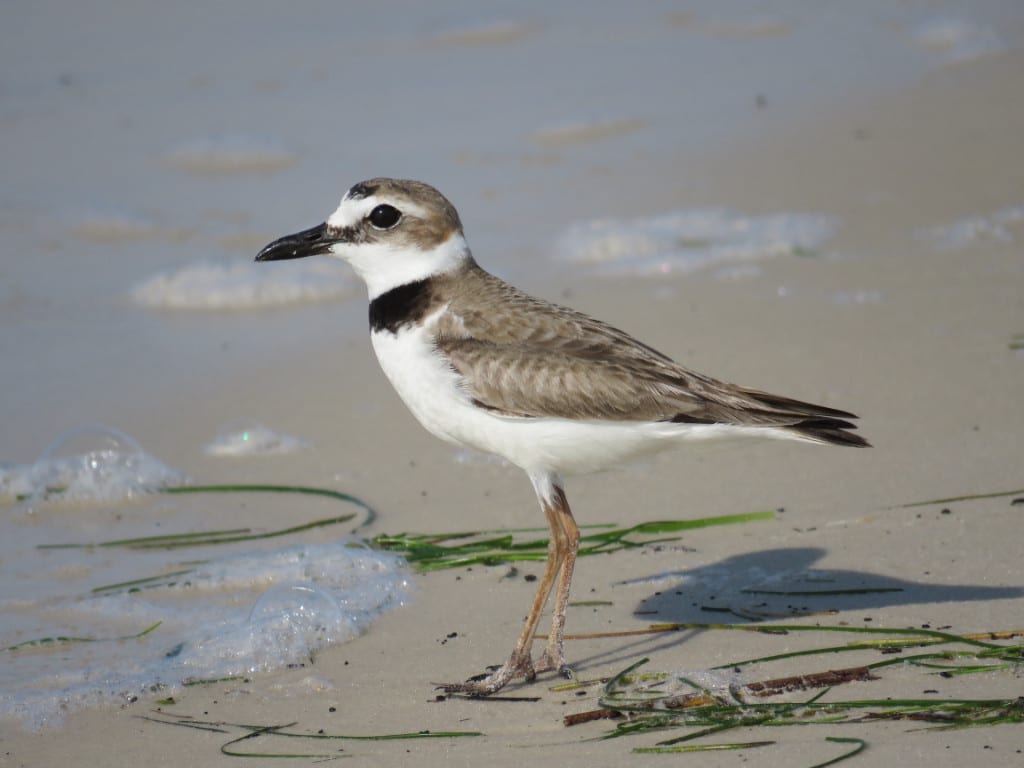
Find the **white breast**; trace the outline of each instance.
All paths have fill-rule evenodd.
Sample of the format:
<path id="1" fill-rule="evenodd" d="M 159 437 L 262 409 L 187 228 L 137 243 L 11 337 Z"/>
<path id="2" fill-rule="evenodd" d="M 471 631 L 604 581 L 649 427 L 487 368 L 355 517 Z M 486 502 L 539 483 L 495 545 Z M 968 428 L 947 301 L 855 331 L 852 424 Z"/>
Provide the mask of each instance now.
<path id="1" fill-rule="evenodd" d="M 426 429 L 436 436 L 451 442 L 471 445 L 471 432 L 466 423 L 478 410 L 461 389 L 458 376 L 436 351 L 433 342 L 433 326 L 444 308 L 424 319 L 423 323 L 400 329 L 397 334 L 386 330 L 371 333 L 371 341 L 382 369 L 408 408 Z"/>

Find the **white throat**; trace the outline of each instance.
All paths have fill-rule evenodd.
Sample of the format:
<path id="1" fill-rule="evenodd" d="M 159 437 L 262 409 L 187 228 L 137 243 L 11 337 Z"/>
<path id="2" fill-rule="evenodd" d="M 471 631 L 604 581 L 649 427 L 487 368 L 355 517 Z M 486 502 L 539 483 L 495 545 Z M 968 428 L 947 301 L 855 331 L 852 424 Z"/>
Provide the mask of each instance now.
<path id="1" fill-rule="evenodd" d="M 367 286 L 370 301 L 396 287 L 450 271 L 462 265 L 471 255 L 463 235 L 456 233 L 443 243 L 429 250 L 424 250 L 408 245 L 396 247 L 385 242 L 352 244 L 338 243 L 331 247 L 331 254 L 348 262 Z"/>

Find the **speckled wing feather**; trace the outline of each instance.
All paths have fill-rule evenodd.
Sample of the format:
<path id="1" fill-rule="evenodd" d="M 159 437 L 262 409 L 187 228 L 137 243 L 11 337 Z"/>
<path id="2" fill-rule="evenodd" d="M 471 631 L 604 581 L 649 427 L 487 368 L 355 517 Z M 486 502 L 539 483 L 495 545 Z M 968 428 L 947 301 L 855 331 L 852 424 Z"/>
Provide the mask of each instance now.
<path id="1" fill-rule="evenodd" d="M 552 417 L 617 421 L 663 421 L 785 427 L 825 442 L 860 444 L 863 439 L 851 434 L 853 414 L 727 384 L 689 370 L 619 330 L 584 314 L 531 297 L 472 264 L 437 287 L 448 301 L 449 314 L 441 319 L 435 343 L 463 379 L 463 385 L 477 405 L 502 414 L 521 417 Z"/>

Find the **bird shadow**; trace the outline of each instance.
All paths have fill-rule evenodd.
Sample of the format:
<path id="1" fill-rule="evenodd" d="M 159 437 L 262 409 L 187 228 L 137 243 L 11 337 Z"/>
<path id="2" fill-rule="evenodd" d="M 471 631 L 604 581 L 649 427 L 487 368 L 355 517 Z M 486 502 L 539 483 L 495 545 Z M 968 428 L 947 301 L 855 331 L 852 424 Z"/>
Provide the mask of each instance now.
<path id="1" fill-rule="evenodd" d="M 813 567 L 827 552 L 823 548 L 778 548 L 743 554 L 692 569 L 662 572 L 620 583 L 623 587 L 650 584 L 657 589 L 637 602 L 633 615 L 648 624 L 724 624 L 779 620 L 795 622 L 812 617 L 814 622 L 825 623 L 822 616 L 855 613 L 873 609 L 926 604 L 957 603 L 1011 599 L 1024 597 L 1024 587 L 953 584 L 935 584 L 913 581 L 864 571 L 817 568 Z M 673 632 L 631 641 L 583 662 L 615 662 L 635 657 L 635 653 L 651 653 L 685 642 L 691 632 Z M 870 626 L 871 617 L 858 616 L 857 625 Z M 888 616 L 887 623 L 899 622 L 898 618 Z"/>
<path id="2" fill-rule="evenodd" d="M 1024 597 L 1024 587 L 993 587 L 981 585 L 928 584 L 862 571 L 813 568 L 827 552 L 821 548 L 784 548 L 737 555 L 715 563 L 683 571 L 661 573 L 622 584 L 648 583 L 667 584 L 639 602 L 634 613 L 639 616 L 651 616 L 656 622 L 690 622 L 706 620 L 708 611 L 725 614 L 715 621 L 726 622 L 824 612 L 855 611 L 905 605 L 951 602 L 969 602 Z"/>

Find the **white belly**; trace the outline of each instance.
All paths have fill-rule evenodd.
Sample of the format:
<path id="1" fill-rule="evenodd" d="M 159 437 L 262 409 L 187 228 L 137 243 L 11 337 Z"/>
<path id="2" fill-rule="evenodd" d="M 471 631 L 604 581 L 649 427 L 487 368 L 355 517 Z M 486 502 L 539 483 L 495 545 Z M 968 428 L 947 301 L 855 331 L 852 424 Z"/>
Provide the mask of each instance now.
<path id="1" fill-rule="evenodd" d="M 793 437 L 781 430 L 714 425 L 659 423 L 578 421 L 555 418 L 519 418 L 500 416 L 474 405 L 460 385 L 460 378 L 433 348 L 431 328 L 433 317 L 421 326 L 403 328 L 398 335 L 385 331 L 372 333 L 371 339 L 381 367 L 404 402 L 420 423 L 434 435 L 447 441 L 502 456 L 528 472 L 554 472 L 565 475 L 588 473 L 605 469 L 635 457 L 661 450 L 684 441 L 736 437 L 742 434 L 755 434 L 765 437 Z"/>

